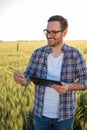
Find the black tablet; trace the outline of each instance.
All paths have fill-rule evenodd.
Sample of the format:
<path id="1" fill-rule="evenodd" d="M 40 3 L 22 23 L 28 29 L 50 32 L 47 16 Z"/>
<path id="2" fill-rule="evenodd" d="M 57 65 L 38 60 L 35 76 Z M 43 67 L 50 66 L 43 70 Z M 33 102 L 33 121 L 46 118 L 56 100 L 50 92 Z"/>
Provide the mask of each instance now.
<path id="1" fill-rule="evenodd" d="M 30 77 L 31 81 L 36 85 L 44 86 L 48 86 L 49 87 L 53 84 L 61 85 L 61 82 L 60 81 L 56 81 L 52 80 L 39 78 L 35 77 Z"/>

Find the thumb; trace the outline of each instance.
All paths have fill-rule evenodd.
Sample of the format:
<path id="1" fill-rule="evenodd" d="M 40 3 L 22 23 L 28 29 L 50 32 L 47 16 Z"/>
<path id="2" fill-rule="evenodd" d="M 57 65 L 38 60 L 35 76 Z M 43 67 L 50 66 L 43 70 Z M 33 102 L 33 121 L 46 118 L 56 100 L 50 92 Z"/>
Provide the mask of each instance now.
<path id="1" fill-rule="evenodd" d="M 61 85 L 64 86 L 66 84 L 63 82 L 61 82 Z"/>

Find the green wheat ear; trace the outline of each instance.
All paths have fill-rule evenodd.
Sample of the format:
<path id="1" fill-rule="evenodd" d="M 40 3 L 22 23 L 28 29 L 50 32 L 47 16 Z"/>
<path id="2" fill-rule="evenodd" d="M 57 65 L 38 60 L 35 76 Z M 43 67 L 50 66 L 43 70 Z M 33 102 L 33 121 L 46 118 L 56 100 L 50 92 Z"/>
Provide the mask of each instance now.
<path id="1" fill-rule="evenodd" d="M 16 68 L 12 67 L 8 67 L 8 69 L 14 70 L 18 70 Z"/>

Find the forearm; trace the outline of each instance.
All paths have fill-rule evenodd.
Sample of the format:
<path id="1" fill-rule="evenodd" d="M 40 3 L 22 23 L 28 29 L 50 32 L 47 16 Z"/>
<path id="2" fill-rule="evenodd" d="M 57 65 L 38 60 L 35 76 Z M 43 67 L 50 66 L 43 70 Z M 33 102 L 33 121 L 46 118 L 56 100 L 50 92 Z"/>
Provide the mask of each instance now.
<path id="1" fill-rule="evenodd" d="M 78 91 L 86 89 L 85 88 L 83 84 L 75 83 L 71 84 L 69 84 L 68 90 L 71 91 Z"/>

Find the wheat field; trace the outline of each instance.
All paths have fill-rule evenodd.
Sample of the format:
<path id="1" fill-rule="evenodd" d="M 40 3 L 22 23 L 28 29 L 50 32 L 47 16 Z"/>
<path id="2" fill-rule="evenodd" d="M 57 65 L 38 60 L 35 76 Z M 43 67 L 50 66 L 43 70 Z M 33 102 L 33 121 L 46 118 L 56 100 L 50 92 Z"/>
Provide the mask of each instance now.
<path id="1" fill-rule="evenodd" d="M 31 84 L 27 87 L 26 88 L 14 82 L 13 78 L 13 74 L 15 70 L 21 71 L 22 72 L 25 70 L 28 63 L 31 55 L 33 51 L 37 48 L 38 48 L 47 44 L 46 41 L 17 41 L 13 42 L 0 42 L 0 130 L 33 130 L 33 109 L 34 91 L 34 87 L 33 83 L 29 83 Z M 76 40 L 78 41 L 65 41 L 66 43 L 75 47 L 79 49 L 83 54 L 87 62 L 87 41 L 83 40 L 83 41 Z"/>

